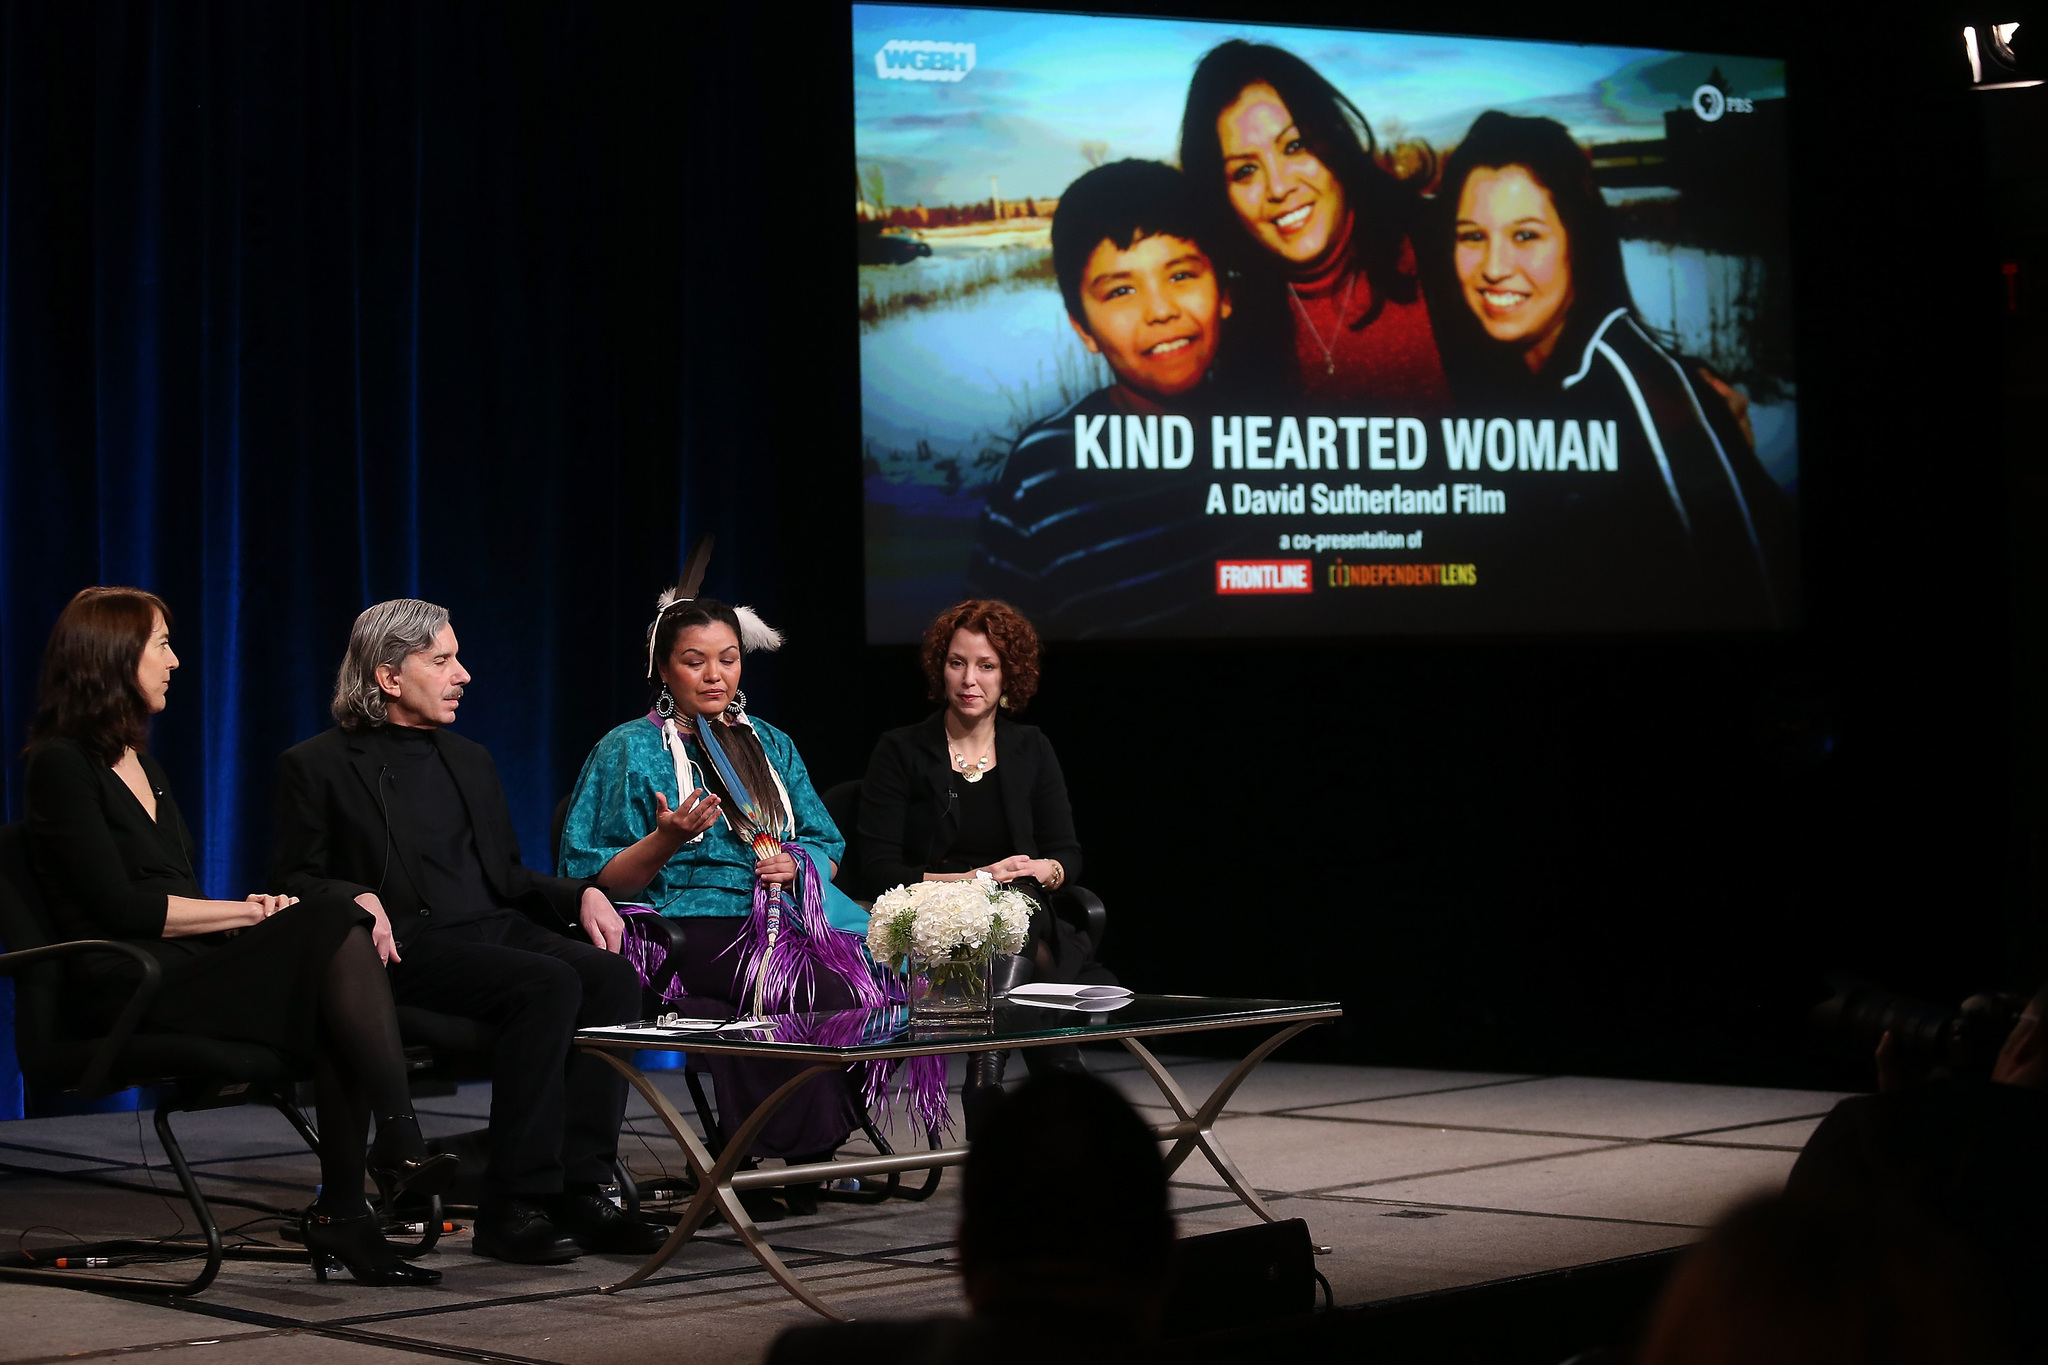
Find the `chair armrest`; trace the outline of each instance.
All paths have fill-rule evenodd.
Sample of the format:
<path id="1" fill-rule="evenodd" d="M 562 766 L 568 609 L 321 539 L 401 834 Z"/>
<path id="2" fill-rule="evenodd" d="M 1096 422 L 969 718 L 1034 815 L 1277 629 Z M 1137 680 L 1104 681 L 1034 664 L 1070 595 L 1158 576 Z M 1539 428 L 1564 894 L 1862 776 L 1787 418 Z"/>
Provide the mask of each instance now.
<path id="1" fill-rule="evenodd" d="M 77 940 L 0 954 L 0 975 L 13 975 L 23 968 L 58 958 L 108 952 L 126 955 L 142 965 L 142 979 L 108 1034 L 100 1041 L 76 1088 L 88 1095 L 98 1093 L 119 1051 L 125 1046 L 161 984 L 162 967 L 156 958 L 133 944 L 114 940 Z"/>
<path id="2" fill-rule="evenodd" d="M 1083 915 L 1083 928 L 1093 949 L 1099 953 L 1106 930 L 1106 909 L 1098 896 L 1084 886 L 1075 885 L 1063 888 L 1081 910 Z"/>
<path id="3" fill-rule="evenodd" d="M 658 915 L 636 916 L 652 941 L 666 945 L 661 959 L 654 967 L 647 988 L 655 997 L 662 997 L 680 969 L 682 951 L 686 941 L 686 932 L 680 920 Z"/>

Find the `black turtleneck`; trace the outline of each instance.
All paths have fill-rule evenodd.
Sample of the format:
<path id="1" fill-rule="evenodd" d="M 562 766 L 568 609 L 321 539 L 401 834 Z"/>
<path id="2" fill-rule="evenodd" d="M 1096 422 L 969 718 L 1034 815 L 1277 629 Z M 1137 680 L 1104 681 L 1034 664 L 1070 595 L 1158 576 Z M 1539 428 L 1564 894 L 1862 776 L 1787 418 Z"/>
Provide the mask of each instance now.
<path id="1" fill-rule="evenodd" d="M 477 853 L 470 814 L 439 748 L 437 731 L 385 724 L 374 731 L 374 744 L 385 773 L 382 778 L 394 835 L 417 854 L 427 930 L 463 923 L 497 913 L 502 908 L 495 899 Z"/>

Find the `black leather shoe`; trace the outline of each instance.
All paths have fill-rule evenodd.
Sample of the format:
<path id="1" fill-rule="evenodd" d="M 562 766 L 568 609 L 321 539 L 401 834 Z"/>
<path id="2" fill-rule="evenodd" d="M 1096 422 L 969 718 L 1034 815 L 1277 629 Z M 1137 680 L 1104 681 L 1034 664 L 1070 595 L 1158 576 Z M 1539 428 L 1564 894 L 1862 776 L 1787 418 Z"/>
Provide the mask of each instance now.
<path id="1" fill-rule="evenodd" d="M 330 1267 L 345 1266 L 356 1281 L 370 1285 L 432 1286 L 443 1279 L 439 1271 L 422 1268 L 405 1261 L 383 1237 L 377 1219 L 365 1206 L 356 1212 L 338 1215 L 316 1202 L 303 1211 L 299 1236 L 307 1248 L 316 1281 L 325 1284 Z"/>
<path id="2" fill-rule="evenodd" d="M 494 1200 L 480 1208 L 473 1227 L 472 1250 L 478 1254 L 513 1263 L 542 1265 L 566 1263 L 580 1256 L 582 1249 L 575 1240 L 559 1229 L 539 1203 L 520 1197 L 506 1197 Z"/>
<path id="3" fill-rule="evenodd" d="M 377 1136 L 368 1149 L 366 1160 L 368 1173 L 380 1192 L 379 1208 L 387 1213 L 394 1212 L 400 1199 L 406 1196 L 430 1197 L 448 1190 L 460 1172 L 460 1159 L 452 1153 L 429 1153 L 415 1117 L 409 1114 L 380 1118 Z"/>
<path id="4" fill-rule="evenodd" d="M 743 1209 L 750 1219 L 757 1224 L 782 1221 L 788 1216 L 787 1211 L 779 1201 L 765 1189 L 738 1190 L 739 1200 Z"/>
<path id="5" fill-rule="evenodd" d="M 805 1217 L 817 1215 L 819 1206 L 819 1198 L 825 1187 L 823 1182 L 808 1182 L 780 1187 L 780 1196 L 791 1217 Z M 796 1166 L 830 1162 L 836 1155 L 837 1147 L 806 1155 L 793 1155 L 787 1158 L 787 1165 Z"/>
<path id="6" fill-rule="evenodd" d="M 549 1220 L 585 1251 L 645 1256 L 659 1250 L 666 1240 L 666 1231 L 629 1216 L 608 1198 L 598 1193 L 550 1195 L 547 1206 Z"/>

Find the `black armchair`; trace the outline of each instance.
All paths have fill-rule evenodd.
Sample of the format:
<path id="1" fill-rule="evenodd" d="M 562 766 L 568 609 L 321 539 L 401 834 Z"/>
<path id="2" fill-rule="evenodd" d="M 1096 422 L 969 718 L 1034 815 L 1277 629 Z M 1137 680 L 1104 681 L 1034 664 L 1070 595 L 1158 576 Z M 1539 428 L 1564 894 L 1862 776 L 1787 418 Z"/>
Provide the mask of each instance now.
<path id="1" fill-rule="evenodd" d="M 61 1269 L 47 1264 L 58 1252 L 0 1257 L 0 1279 L 36 1282 L 107 1292 L 187 1296 L 200 1293 L 214 1280 L 225 1258 L 304 1262 L 307 1254 L 294 1248 L 224 1247 L 219 1227 L 170 1124 L 172 1114 L 262 1102 L 286 1118 L 316 1154 L 320 1138 L 292 1099 L 298 1079 L 285 1056 L 265 1046 L 198 1036 L 135 1031 L 160 985 L 161 970 L 155 958 L 132 944 L 111 940 L 59 941 L 55 924 L 29 866 L 23 825 L 0 826 L 0 945 L 0 973 L 15 978 L 15 1044 L 25 1080 L 48 1090 L 95 1096 L 138 1085 L 155 1090 L 154 1127 L 202 1234 L 201 1241 L 113 1241 L 60 1249 L 65 1258 L 192 1254 L 204 1258 L 197 1273 L 182 1281 Z M 62 1007 L 65 961 L 92 954 L 119 954 L 135 959 L 143 978 L 111 1029 L 99 1037 L 82 1036 L 67 1028 Z M 51 1178 L 105 1182 L 92 1176 L 50 1171 Z M 295 1211 L 264 1208 L 282 1217 Z"/>

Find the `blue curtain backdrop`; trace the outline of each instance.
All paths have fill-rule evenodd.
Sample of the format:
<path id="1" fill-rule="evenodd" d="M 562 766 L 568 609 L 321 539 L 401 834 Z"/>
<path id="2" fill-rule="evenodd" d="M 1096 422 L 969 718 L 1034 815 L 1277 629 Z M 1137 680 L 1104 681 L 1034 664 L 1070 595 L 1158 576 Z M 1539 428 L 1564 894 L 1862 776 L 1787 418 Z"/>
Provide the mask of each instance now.
<path id="1" fill-rule="evenodd" d="M 652 599 L 695 534 L 720 533 L 709 588 L 776 605 L 764 462 L 749 460 L 742 422 L 755 349 L 733 275 L 693 264 L 723 255 L 725 228 L 690 210 L 683 165 L 687 130 L 718 122 L 731 97 L 716 72 L 742 64 L 685 59 L 746 42 L 740 19 L 664 5 L 113 3 L 0 5 L 0 726 L 6 818 L 21 818 L 21 754 L 45 632 L 67 598 L 88 583 L 140 584 L 172 604 L 182 666 L 153 738 L 204 850 L 198 874 L 210 895 L 239 896 L 264 885 L 271 764 L 278 751 L 328 726 L 327 701 L 350 620 L 369 602 L 417 594 L 450 607 L 474 679 L 460 728 L 495 752 L 527 861 L 545 866 L 550 814 L 593 740 L 643 703 L 636 651 Z M 0 1116 L 21 1112 L 18 1076 L 0 1073 Z M 719 193 L 744 196 L 745 167 L 725 172 Z"/>

